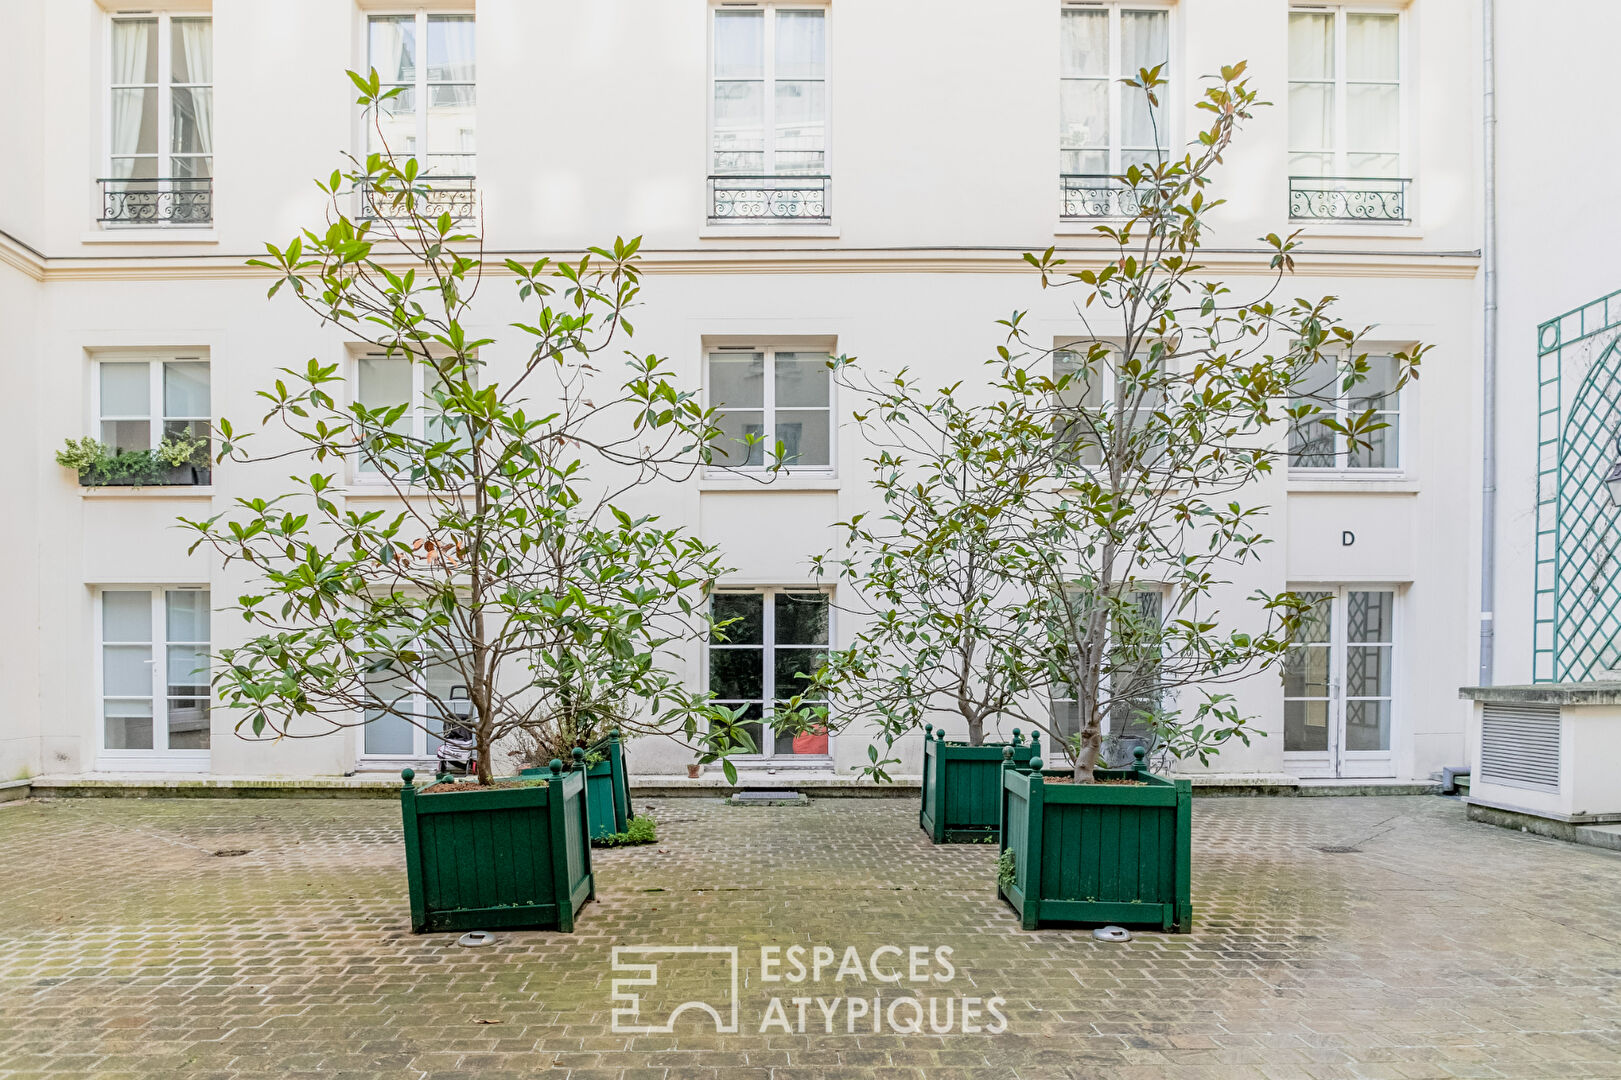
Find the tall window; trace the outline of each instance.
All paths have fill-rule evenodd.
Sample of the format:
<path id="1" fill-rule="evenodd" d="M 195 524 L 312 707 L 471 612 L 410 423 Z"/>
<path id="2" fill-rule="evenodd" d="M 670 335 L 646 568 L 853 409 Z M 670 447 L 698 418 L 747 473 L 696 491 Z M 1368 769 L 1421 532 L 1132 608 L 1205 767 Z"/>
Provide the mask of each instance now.
<path id="1" fill-rule="evenodd" d="M 1112 650 L 1109 684 L 1106 690 L 1111 702 L 1103 726 L 1103 764 L 1118 767 L 1132 763 L 1134 749 L 1140 745 L 1150 752 L 1155 748 L 1155 737 L 1148 721 L 1162 708 L 1164 692 L 1161 683 L 1161 627 L 1164 621 L 1165 593 L 1160 587 L 1145 586 L 1131 593 L 1130 602 L 1111 628 Z M 1066 738 L 1080 733 L 1082 722 L 1078 700 L 1062 687 L 1055 687 L 1050 699 L 1054 729 Z M 1056 760 L 1056 748 L 1048 756 Z"/>
<path id="2" fill-rule="evenodd" d="M 1055 437 L 1070 448 L 1077 463 L 1091 468 L 1101 464 L 1104 445 L 1125 450 L 1128 464 L 1152 464 L 1159 459 L 1154 447 L 1165 443 L 1165 423 L 1154 418 L 1166 401 L 1162 369 L 1151 367 L 1144 359 L 1145 377 L 1135 383 L 1119 375 L 1120 352 L 1112 348 L 1108 360 L 1095 364 L 1089 363 L 1090 342 L 1071 348 L 1060 347 L 1053 353 L 1054 379 L 1064 383 L 1055 403 Z M 1138 354 L 1148 352 L 1144 345 Z"/>
<path id="3" fill-rule="evenodd" d="M 96 364 L 96 393 L 99 439 L 117 453 L 156 449 L 163 439 L 184 435 L 204 442 L 208 441 L 211 413 L 209 360 L 192 355 L 171 358 L 102 360 Z"/>
<path id="4" fill-rule="evenodd" d="M 355 400 L 370 410 L 408 403 L 412 403 L 390 431 L 422 442 L 448 439 L 457 421 L 441 413 L 432 393 L 437 373 L 427 364 L 415 358 L 382 354 L 366 354 L 357 360 Z M 381 468 L 378 460 L 363 454 L 356 458 L 356 472 L 375 479 L 389 470 Z M 420 455 L 402 454 L 398 463 L 402 468 Z"/>
<path id="5" fill-rule="evenodd" d="M 827 174 L 826 19 L 824 9 L 783 6 L 735 7 L 730 5 L 713 10 L 711 122 L 711 217 L 718 219 L 814 219 L 827 217 Z"/>
<path id="6" fill-rule="evenodd" d="M 828 595 L 817 592 L 772 589 L 746 592 L 717 592 L 712 599 L 712 614 L 717 621 L 729 623 L 709 642 L 709 690 L 720 703 L 734 708 L 743 706 L 746 725 L 757 748 L 766 756 L 828 754 L 828 737 L 825 731 L 796 734 L 791 730 L 774 731 L 767 705 L 779 706 L 794 696 L 807 693 L 807 680 L 824 662 L 830 645 L 830 608 Z"/>
<path id="7" fill-rule="evenodd" d="M 210 592 L 205 589 L 107 589 L 100 593 L 101 683 L 104 751 L 186 752 L 210 749 Z"/>
<path id="8" fill-rule="evenodd" d="M 1402 92 L 1400 15 L 1388 12 L 1333 9 L 1291 11 L 1289 18 L 1289 136 L 1292 216 L 1299 218 L 1339 218 L 1377 220 L 1407 219 L 1401 157 Z"/>
<path id="9" fill-rule="evenodd" d="M 399 87 L 402 92 L 385 103 L 380 133 L 396 156 L 417 158 L 423 171 L 442 177 L 472 177 L 476 175 L 476 72 L 474 16 L 430 14 L 421 10 L 414 14 L 370 17 L 368 30 L 369 64 L 378 71 L 384 90 Z M 368 131 L 369 151 L 381 152 L 377 127 Z"/>
<path id="10" fill-rule="evenodd" d="M 212 132 L 212 50 L 210 17 L 157 15 L 117 16 L 111 20 L 108 127 L 108 171 L 103 181 L 103 221 L 120 224 L 163 224 L 206 223 L 211 220 Z"/>
<path id="11" fill-rule="evenodd" d="M 715 449 L 716 464 L 737 467 L 764 467 L 781 443 L 787 470 L 822 471 L 832 470 L 831 371 L 827 352 L 743 348 L 722 349 L 709 353 L 707 386 L 710 403 L 721 410 L 719 425 L 723 434 Z"/>
<path id="12" fill-rule="evenodd" d="M 442 706 L 454 696 L 467 696 L 459 667 L 444 655 L 430 653 L 430 659 L 410 671 L 381 670 L 367 675 L 367 690 L 374 703 L 364 711 L 362 754 L 369 757 L 422 758 L 433 755 L 438 749 L 446 720 L 450 719 Z"/>
<path id="13" fill-rule="evenodd" d="M 1135 212 L 1107 179 L 1124 173 L 1130 166 L 1154 164 L 1168 147 L 1167 116 L 1168 87 L 1158 90 L 1159 107 L 1151 107 L 1144 92 L 1122 85 L 1122 80 L 1135 77 L 1140 70 L 1169 63 L 1169 13 L 1164 8 L 1136 9 L 1122 5 L 1066 5 L 1061 12 L 1060 59 L 1060 174 L 1064 179 L 1064 216 L 1093 216 Z"/>
<path id="14" fill-rule="evenodd" d="M 1296 405 L 1308 402 L 1322 408 L 1322 413 L 1291 425 L 1289 448 L 1290 467 L 1297 469 L 1338 470 L 1394 470 L 1402 468 L 1401 391 L 1396 388 L 1399 366 L 1391 355 L 1368 355 L 1368 376 L 1347 390 L 1343 386 L 1349 375 L 1349 360 L 1331 354 L 1309 369 L 1301 382 L 1301 393 L 1293 400 Z M 1330 416 L 1342 423 L 1371 411 L 1375 422 L 1385 425 L 1359 438 L 1355 447 L 1346 437 L 1323 425 L 1323 417 Z"/>

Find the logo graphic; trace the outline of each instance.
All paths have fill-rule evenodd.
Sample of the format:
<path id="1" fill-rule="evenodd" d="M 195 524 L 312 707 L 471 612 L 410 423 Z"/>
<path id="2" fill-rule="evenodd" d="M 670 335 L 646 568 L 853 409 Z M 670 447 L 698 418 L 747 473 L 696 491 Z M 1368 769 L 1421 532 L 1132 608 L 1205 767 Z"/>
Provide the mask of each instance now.
<path id="1" fill-rule="evenodd" d="M 677 1019 L 685 1012 L 707 1013 L 713 1020 L 716 1034 L 738 1033 L 739 949 L 735 946 L 615 946 L 612 951 L 612 971 L 631 977 L 617 977 L 611 980 L 611 1031 L 616 1034 L 654 1034 L 674 1032 Z"/>

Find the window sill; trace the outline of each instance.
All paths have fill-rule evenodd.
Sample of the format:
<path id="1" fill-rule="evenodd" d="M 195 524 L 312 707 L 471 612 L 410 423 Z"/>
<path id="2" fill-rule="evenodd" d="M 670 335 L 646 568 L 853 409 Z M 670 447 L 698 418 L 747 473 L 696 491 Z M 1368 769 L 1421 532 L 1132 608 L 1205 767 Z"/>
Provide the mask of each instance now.
<path id="1" fill-rule="evenodd" d="M 1322 475 L 1291 473 L 1287 482 L 1287 490 L 1291 493 L 1363 493 L 1416 494 L 1421 490 L 1417 479 L 1405 474 L 1387 473 L 1366 477 L 1342 474 Z"/>
<path id="2" fill-rule="evenodd" d="M 707 492 L 765 493 L 777 491 L 810 492 L 840 491 L 840 481 L 837 476 L 829 474 L 802 475 L 761 473 L 755 474 L 710 476 L 700 478 L 700 491 Z"/>
<path id="3" fill-rule="evenodd" d="M 87 244 L 218 244 L 218 237 L 214 228 L 159 227 L 126 227 L 96 231 L 84 234 L 80 241 Z"/>
<path id="4" fill-rule="evenodd" d="M 146 498 L 212 498 L 215 493 L 214 485 L 153 485 L 140 487 L 130 486 L 82 487 L 77 489 L 81 497 L 92 499 Z"/>
<path id="5" fill-rule="evenodd" d="M 756 224 L 721 225 L 715 224 L 706 224 L 700 227 L 698 234 L 700 239 L 770 239 L 795 238 L 838 239 L 840 234 L 838 226 L 830 222 L 795 224 L 766 220 Z"/>
<path id="6" fill-rule="evenodd" d="M 1393 238 L 1417 241 L 1423 240 L 1424 235 L 1412 221 L 1404 223 L 1343 220 L 1326 221 L 1318 219 L 1290 219 L 1289 225 L 1292 230 L 1297 230 L 1303 237 L 1329 239 Z"/>

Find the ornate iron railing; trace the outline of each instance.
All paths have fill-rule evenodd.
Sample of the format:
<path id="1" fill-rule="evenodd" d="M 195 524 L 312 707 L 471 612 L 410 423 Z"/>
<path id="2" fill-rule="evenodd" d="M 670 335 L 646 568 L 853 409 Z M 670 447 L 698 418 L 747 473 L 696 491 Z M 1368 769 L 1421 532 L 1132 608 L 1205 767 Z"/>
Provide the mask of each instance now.
<path id="1" fill-rule="evenodd" d="M 212 178 L 165 178 L 131 179 L 101 178 L 99 182 L 102 190 L 102 223 L 117 225 L 206 225 L 212 222 Z"/>
<path id="2" fill-rule="evenodd" d="M 1061 198 L 1060 215 L 1065 219 L 1108 218 L 1133 218 L 1140 212 L 1140 204 L 1136 191 L 1120 177 L 1103 174 L 1062 174 L 1060 178 Z"/>
<path id="3" fill-rule="evenodd" d="M 722 222 L 797 221 L 817 222 L 830 220 L 829 197 L 830 177 L 826 175 L 800 176 L 765 176 L 731 175 L 709 177 L 710 221 Z"/>
<path id="4" fill-rule="evenodd" d="M 436 218 L 447 211 L 454 221 L 468 220 L 477 214 L 477 199 L 476 176 L 419 175 L 415 182 L 414 209 L 420 215 Z M 396 220 L 408 217 L 403 195 L 396 191 L 381 193 L 357 191 L 356 196 L 360 203 L 358 214 L 361 219 L 372 220 L 386 219 Z"/>
<path id="5" fill-rule="evenodd" d="M 1298 220 L 1337 220 L 1383 222 L 1404 222 L 1408 221 L 1407 204 L 1408 179 L 1383 178 L 1310 177 L 1292 176 L 1290 180 L 1290 218 Z"/>

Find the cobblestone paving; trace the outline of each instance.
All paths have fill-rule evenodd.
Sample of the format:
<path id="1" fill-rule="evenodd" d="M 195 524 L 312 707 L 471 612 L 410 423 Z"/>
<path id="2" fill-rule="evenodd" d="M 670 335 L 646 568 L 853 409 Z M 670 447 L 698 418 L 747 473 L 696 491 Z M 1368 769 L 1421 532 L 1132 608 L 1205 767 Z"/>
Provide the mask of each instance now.
<path id="1" fill-rule="evenodd" d="M 397 807 L 373 801 L 68 800 L 0 808 L 0 1077 L 507 1077 L 809 1080 L 816 1077 L 961 1078 L 1621 1077 L 1621 857 L 1466 823 L 1460 804 L 1432 797 L 1195 801 L 1194 933 L 1143 933 L 1128 945 L 1096 943 L 1084 929 L 1025 932 L 994 895 L 995 847 L 929 845 L 909 801 L 823 801 L 806 808 L 733 808 L 705 799 L 647 803 L 661 826 L 658 846 L 597 852 L 598 899 L 582 911 L 577 934 L 510 932 L 488 949 L 457 948 L 452 935 L 409 934 Z M 743 960 L 739 1034 L 716 1034 L 708 1018 L 685 1014 L 673 1035 L 615 1035 L 610 1024 L 613 945 L 739 945 Z M 760 946 L 855 948 L 950 946 L 954 980 L 910 989 L 824 976 L 810 987 L 760 982 Z M 793 995 L 1003 997 L 1007 1031 L 945 1034 L 904 1034 L 812 1009 L 801 1033 Z M 773 996 L 784 1000 L 787 1023 L 759 1030 Z"/>

